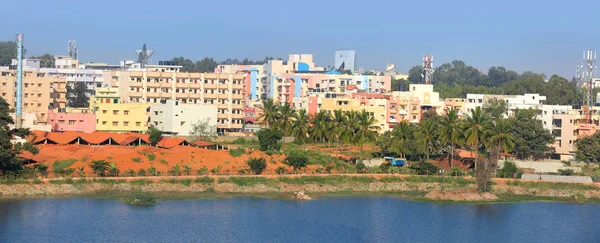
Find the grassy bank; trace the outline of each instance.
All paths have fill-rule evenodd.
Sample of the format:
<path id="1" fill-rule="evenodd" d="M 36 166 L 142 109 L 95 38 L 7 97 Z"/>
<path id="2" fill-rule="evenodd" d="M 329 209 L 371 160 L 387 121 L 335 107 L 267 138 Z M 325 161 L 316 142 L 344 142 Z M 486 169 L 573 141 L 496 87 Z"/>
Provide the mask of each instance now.
<path id="1" fill-rule="evenodd" d="M 58 197 L 84 197 L 126 200 L 135 191 L 151 193 L 154 198 L 161 200 L 216 199 L 235 197 L 253 197 L 286 200 L 291 199 L 294 192 L 303 191 L 314 199 L 329 197 L 350 197 L 377 196 L 396 197 L 415 201 L 436 203 L 451 203 L 444 201 L 425 199 L 424 195 L 433 190 L 475 189 L 475 182 L 474 178 L 454 177 L 421 176 L 367 175 L 355 175 L 349 176 L 331 175 L 329 176 L 211 176 L 176 178 L 144 178 L 128 179 L 92 178 L 48 180 L 22 180 L 0 181 L 0 198 L 35 198 Z M 537 182 L 507 181 L 505 185 L 493 185 L 491 192 L 497 195 L 499 199 L 492 202 L 516 202 L 537 201 L 560 202 L 600 203 L 600 192 L 596 186 L 584 184 Z M 453 203 L 482 203 L 476 202 L 462 201 Z"/>

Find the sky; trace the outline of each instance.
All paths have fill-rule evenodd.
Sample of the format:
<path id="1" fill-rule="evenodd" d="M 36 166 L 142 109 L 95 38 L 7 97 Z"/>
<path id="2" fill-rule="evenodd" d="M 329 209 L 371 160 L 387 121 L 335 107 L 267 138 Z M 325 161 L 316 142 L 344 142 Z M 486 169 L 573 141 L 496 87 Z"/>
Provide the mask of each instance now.
<path id="1" fill-rule="evenodd" d="M 304 0 L 300 1 L 262 0 L 248 1 L 237 0 L 219 1 L 148 1 L 121 0 L 85 1 L 41 0 L 13 1 L 2 2 L 2 16 L 6 21 L 0 27 L 0 41 L 14 40 L 16 32 L 24 34 L 27 56 L 44 54 L 67 55 L 67 40 L 76 40 L 81 61 L 116 63 L 123 59 L 136 59 L 134 51 L 146 43 L 148 48 L 156 51 L 152 59 L 153 63 L 179 56 L 197 60 L 207 56 L 222 60 L 230 58 L 263 60 L 266 55 L 287 59 L 289 53 L 311 53 L 319 66 L 333 65 L 335 49 L 356 49 L 357 66 L 366 69 L 384 69 L 386 63 L 395 63 L 397 71 L 406 73 L 412 66 L 421 65 L 423 54 L 432 53 L 435 66 L 458 59 L 485 72 L 492 66 L 503 66 L 518 72 L 529 71 L 544 73 L 548 76 L 556 74 L 569 78 L 573 77 L 585 49 L 600 49 L 600 1 L 521 0 L 485 1 L 458 0 L 450 1 L 399 1 L 395 0 L 343 1 Z"/>

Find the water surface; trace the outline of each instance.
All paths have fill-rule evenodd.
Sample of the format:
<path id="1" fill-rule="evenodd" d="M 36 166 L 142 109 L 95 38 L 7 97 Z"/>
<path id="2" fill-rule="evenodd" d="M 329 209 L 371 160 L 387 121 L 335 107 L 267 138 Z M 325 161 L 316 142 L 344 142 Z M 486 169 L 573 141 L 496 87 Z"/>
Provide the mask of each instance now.
<path id="1" fill-rule="evenodd" d="M 487 242 L 600 242 L 600 205 L 563 204 L 559 203 L 527 203 L 480 205 L 443 205 L 413 202 L 395 198 L 379 197 L 360 197 L 356 198 L 332 198 L 301 202 L 263 199 L 237 198 L 217 200 L 198 200 L 164 201 L 157 206 L 144 208 L 125 205 L 118 201 L 80 198 L 56 199 L 0 200 L 0 242 Z"/>

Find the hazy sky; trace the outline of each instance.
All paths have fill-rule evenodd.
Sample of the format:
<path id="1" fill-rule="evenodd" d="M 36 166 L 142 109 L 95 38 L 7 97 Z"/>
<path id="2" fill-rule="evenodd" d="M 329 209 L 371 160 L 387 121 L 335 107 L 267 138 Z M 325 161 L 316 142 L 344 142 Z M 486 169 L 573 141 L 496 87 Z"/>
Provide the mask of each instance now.
<path id="1" fill-rule="evenodd" d="M 533 71 L 572 77 L 585 49 L 600 49 L 600 1 L 533 1 L 527 0 L 479 1 L 382 1 L 378 0 L 360 1 L 260 1 L 229 0 L 225 1 L 133 1 L 125 0 L 83 1 L 39 0 L 17 1 L 3 1 L 0 10 L 5 21 L 0 26 L 0 40 L 14 40 L 14 33 L 24 33 L 28 56 L 47 53 L 66 55 L 68 39 L 77 40 L 82 61 L 98 61 L 116 63 L 121 59 L 135 59 L 135 51 L 145 43 L 156 52 L 152 59 L 153 63 L 177 56 L 184 56 L 194 60 L 209 56 L 221 60 L 229 57 L 259 59 L 270 56 L 287 58 L 288 53 L 313 53 L 316 63 L 322 66 L 333 65 L 335 49 L 355 49 L 357 53 L 357 66 L 367 69 L 383 69 L 386 62 L 395 63 L 398 71 L 407 72 L 410 67 L 420 64 L 422 55 L 428 53 L 434 54 L 434 65 L 459 59 L 486 72 L 490 66 L 503 66 L 518 71 Z"/>

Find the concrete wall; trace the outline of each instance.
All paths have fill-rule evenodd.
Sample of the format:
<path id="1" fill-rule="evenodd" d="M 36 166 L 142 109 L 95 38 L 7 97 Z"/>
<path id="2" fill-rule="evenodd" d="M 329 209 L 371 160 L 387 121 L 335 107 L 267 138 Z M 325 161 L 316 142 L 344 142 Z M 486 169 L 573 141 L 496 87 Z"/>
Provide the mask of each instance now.
<path id="1" fill-rule="evenodd" d="M 150 109 L 150 124 L 165 132 L 171 133 L 180 136 L 190 136 L 192 125 L 209 118 L 209 125 L 216 128 L 217 124 L 217 105 L 182 104 L 172 100 L 167 100 L 165 104 L 153 104 Z"/>
<path id="2" fill-rule="evenodd" d="M 49 112 L 48 123 L 50 126 L 52 131 L 55 132 L 73 131 L 78 132 L 91 133 L 96 130 L 96 118 L 95 114 L 91 113 L 61 113 L 50 110 Z"/>
<path id="3" fill-rule="evenodd" d="M 521 178 L 521 179 L 526 180 L 540 180 L 540 176 L 541 177 L 541 181 L 564 182 L 575 183 L 593 183 L 593 180 L 588 176 L 568 176 L 552 175 L 548 175 L 530 174 L 523 174 Z"/>

